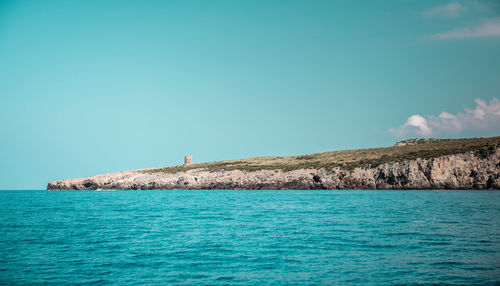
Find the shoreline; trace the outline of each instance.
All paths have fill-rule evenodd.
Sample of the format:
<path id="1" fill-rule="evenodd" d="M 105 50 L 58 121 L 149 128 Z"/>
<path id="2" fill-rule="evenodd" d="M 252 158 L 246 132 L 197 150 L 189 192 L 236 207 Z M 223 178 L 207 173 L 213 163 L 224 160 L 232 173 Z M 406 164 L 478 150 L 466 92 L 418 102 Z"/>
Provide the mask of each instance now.
<path id="1" fill-rule="evenodd" d="M 193 164 L 156 168 L 150 168 L 112 173 L 82 178 L 62 180 L 49 183 L 46 189 L 53 190 L 228 190 L 313 190 L 319 189 L 336 190 L 449 190 L 468 189 L 472 190 L 493 189 L 500 190 L 500 137 L 450 140 L 428 143 L 369 149 L 348 150 L 297 156 L 275 157 L 259 157 L 218 162 Z"/>

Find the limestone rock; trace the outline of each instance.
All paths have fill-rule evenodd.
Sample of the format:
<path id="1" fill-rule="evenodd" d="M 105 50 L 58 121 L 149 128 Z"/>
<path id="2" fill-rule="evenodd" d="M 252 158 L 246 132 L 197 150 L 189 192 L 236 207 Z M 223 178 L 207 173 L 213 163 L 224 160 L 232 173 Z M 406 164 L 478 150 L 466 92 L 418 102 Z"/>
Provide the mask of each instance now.
<path id="1" fill-rule="evenodd" d="M 119 190 L 172 189 L 500 189 L 500 150 L 496 149 L 487 156 L 480 156 L 472 152 L 426 159 L 419 159 L 407 161 L 383 164 L 376 167 L 355 168 L 351 170 L 344 170 L 338 167 L 327 171 L 323 169 L 300 169 L 287 172 L 276 170 L 263 170 L 248 172 L 237 170 L 210 171 L 203 168 L 194 169 L 175 173 L 147 172 L 149 169 L 120 172 L 89 177 L 56 181 L 48 184 L 48 190 L 90 190 L 101 189 L 106 190 L 115 189 Z"/>

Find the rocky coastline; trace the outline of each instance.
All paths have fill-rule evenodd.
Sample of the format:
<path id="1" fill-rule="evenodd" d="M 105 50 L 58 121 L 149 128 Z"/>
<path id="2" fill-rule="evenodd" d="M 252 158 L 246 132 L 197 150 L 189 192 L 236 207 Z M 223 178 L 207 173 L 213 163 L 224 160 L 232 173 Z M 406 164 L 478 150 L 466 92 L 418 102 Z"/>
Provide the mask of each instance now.
<path id="1" fill-rule="evenodd" d="M 448 155 L 425 159 L 420 158 L 398 162 L 383 163 L 377 166 L 365 166 L 346 169 L 341 167 L 325 168 L 300 168 L 287 171 L 276 169 L 264 169 L 251 171 L 235 169 L 225 170 L 213 170 L 203 166 L 172 172 L 161 172 L 156 168 L 119 172 L 83 178 L 62 180 L 48 183 L 47 190 L 196 190 L 258 190 L 262 189 L 273 190 L 294 189 L 298 190 L 329 189 L 349 190 L 354 189 L 371 189 L 375 190 L 390 189 L 409 189 L 413 190 L 426 189 L 500 189 L 500 148 L 489 147 L 487 155 L 472 151 L 464 153 Z"/>

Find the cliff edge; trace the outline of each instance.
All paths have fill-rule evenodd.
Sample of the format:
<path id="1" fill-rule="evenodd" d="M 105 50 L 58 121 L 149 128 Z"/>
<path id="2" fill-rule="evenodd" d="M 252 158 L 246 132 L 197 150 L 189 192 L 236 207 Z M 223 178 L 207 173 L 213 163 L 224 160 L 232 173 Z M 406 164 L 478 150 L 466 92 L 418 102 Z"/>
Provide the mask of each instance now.
<path id="1" fill-rule="evenodd" d="M 193 164 L 119 172 L 89 177 L 56 181 L 48 184 L 47 190 L 138 190 L 161 189 L 500 189 L 500 137 L 485 138 L 433 140 L 413 142 L 409 144 L 398 144 L 393 147 L 336 151 L 298 156 L 270 157 L 259 157 L 226 161 Z"/>

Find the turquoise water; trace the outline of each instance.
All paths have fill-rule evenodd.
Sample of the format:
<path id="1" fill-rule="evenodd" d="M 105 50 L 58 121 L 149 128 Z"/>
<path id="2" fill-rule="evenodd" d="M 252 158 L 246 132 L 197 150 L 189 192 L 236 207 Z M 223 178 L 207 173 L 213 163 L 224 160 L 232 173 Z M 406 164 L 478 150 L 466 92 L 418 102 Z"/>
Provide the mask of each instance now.
<path id="1" fill-rule="evenodd" d="M 147 284 L 151 285 L 178 284 L 391 284 L 437 283 L 462 284 L 500 284 L 500 192 L 476 191 L 130 191 L 94 192 L 2 191 L 0 195 L 0 284 Z"/>

